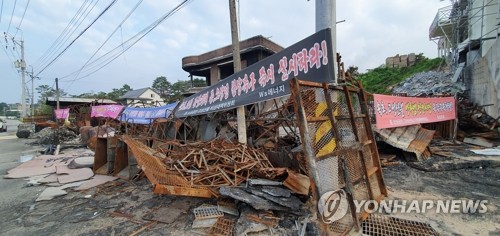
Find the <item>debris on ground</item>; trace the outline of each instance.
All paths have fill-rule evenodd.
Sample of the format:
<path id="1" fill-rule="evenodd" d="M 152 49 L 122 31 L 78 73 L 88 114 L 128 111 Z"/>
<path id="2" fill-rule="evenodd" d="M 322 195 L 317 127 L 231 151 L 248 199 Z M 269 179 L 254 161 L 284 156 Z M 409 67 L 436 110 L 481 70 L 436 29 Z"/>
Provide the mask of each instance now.
<path id="1" fill-rule="evenodd" d="M 50 127 L 46 127 L 38 132 L 31 135 L 30 138 L 37 140 L 32 143 L 35 144 L 42 145 L 57 144 L 78 144 L 80 143 L 78 135 L 71 129 L 64 127 L 54 128 Z"/>
<path id="2" fill-rule="evenodd" d="M 407 79 L 399 84 L 393 88 L 393 94 L 405 94 L 408 96 L 421 96 L 440 95 L 447 94 L 452 95 L 456 94 L 461 93 L 465 90 L 465 86 L 459 83 L 453 82 L 452 79 L 453 74 L 449 73 L 439 72 L 433 71 L 424 72 L 418 73 Z"/>
<path id="3" fill-rule="evenodd" d="M 407 155 L 409 161 L 422 161 L 427 159 L 431 154 L 427 148 L 429 144 L 433 138 L 435 131 L 422 128 L 421 125 L 413 125 L 407 126 L 394 128 L 382 129 L 373 129 L 379 136 L 383 141 L 392 146 L 400 149 L 411 155 Z"/>

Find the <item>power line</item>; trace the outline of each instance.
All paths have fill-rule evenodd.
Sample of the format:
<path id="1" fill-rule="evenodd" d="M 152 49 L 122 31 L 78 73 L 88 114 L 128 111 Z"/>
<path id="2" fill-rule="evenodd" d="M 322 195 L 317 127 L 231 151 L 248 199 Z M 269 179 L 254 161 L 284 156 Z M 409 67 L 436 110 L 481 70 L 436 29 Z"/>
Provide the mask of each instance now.
<path id="1" fill-rule="evenodd" d="M 10 19 L 10 21 L 6 32 L 9 32 L 12 21 L 12 20 L 14 13 L 17 3 L 17 0 L 15 0 L 14 6 L 12 12 Z"/>
<path id="2" fill-rule="evenodd" d="M 75 81 L 87 77 L 103 68 L 113 61 L 133 46 L 159 25 L 182 8 L 194 0 L 185 0 L 182 2 L 173 9 L 164 15 L 144 29 L 126 41 L 126 42 L 119 45 L 102 56 L 89 63 L 88 67 L 86 71 L 87 74 L 79 78 L 74 79 L 71 81 Z M 67 75 L 60 78 L 66 78 L 74 75 L 79 72 L 77 71 Z M 125 49 L 118 50 L 123 47 L 125 47 Z M 90 72 L 87 73 L 87 71 L 92 71 Z M 99 61 L 102 59 L 102 62 Z"/>
<path id="3" fill-rule="evenodd" d="M 47 63 L 46 62 L 50 60 L 49 58 L 59 50 L 67 41 L 74 33 L 81 24 L 86 19 L 88 15 L 94 8 L 98 2 L 97 0 L 94 5 L 88 10 L 94 0 L 92 0 L 87 6 L 88 0 L 85 1 L 58 37 L 52 44 L 46 52 L 44 52 L 40 58 L 38 58 L 34 64 L 42 66 Z"/>
<path id="4" fill-rule="evenodd" d="M 25 16 L 27 10 L 30 2 L 30 0 L 28 0 L 24 11 L 21 19 L 18 26 L 15 35 L 14 33 L 14 38 L 17 34 L 17 33 L 21 27 L 21 25 Z"/>
<path id="5" fill-rule="evenodd" d="M 68 46 L 67 46 L 51 61 L 42 69 L 38 72 L 37 76 L 41 73 L 49 66 L 57 60 L 69 47 L 73 45 L 73 43 L 81 37 L 97 20 L 115 4 L 117 0 L 113 0 L 95 19 L 74 39 Z"/>
<path id="6" fill-rule="evenodd" d="M 144 0 L 140 0 L 131 10 L 126 16 L 114 30 L 108 37 L 94 53 L 85 63 L 80 69 L 77 74 L 76 73 L 75 79 L 77 79 L 81 72 L 94 57 L 102 48 L 111 38 L 116 32 L 118 29 L 122 29 L 121 28 L 124 23 L 132 14 L 139 6 L 143 1 Z"/>

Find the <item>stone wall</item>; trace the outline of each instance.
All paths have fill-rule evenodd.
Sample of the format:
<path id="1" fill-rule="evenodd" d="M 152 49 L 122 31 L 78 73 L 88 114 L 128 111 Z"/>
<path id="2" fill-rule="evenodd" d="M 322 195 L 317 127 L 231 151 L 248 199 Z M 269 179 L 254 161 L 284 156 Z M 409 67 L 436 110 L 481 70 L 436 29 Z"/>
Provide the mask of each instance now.
<path id="1" fill-rule="evenodd" d="M 495 118 L 499 117 L 500 113 L 500 93 L 499 95 L 500 87 L 500 41 L 498 38 L 494 44 L 486 54 L 486 55 L 478 60 L 468 68 L 471 76 L 470 89 L 470 97 L 473 102 L 479 105 L 486 105 L 493 104 L 486 107 L 486 112 L 491 116 Z"/>
<path id="2" fill-rule="evenodd" d="M 416 57 L 415 53 L 411 53 L 406 55 L 401 55 L 397 54 L 396 56 L 386 58 L 386 66 L 389 68 L 401 68 L 415 65 L 416 63 Z"/>

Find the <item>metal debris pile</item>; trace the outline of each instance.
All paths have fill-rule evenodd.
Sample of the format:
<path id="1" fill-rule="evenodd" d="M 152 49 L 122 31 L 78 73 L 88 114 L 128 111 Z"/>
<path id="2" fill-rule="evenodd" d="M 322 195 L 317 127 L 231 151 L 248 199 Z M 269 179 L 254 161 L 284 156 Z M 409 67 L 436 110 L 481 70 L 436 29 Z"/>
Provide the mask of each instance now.
<path id="1" fill-rule="evenodd" d="M 232 186 L 237 186 L 251 177 L 260 177 L 273 179 L 285 173 L 284 168 L 274 168 L 262 150 L 258 149 L 250 148 L 240 144 L 236 144 L 220 140 L 214 140 L 209 142 L 200 142 L 184 144 L 174 141 L 167 142 L 158 147 L 165 155 L 164 163 L 170 171 L 175 171 L 194 187 L 209 187 Z"/>
<path id="2" fill-rule="evenodd" d="M 58 129 L 54 129 L 50 127 L 47 127 L 36 133 L 34 133 L 29 137 L 31 138 L 38 139 L 32 143 L 36 144 L 45 145 L 62 143 L 69 144 L 75 144 L 79 143 L 79 137 L 74 131 L 70 129 L 65 127 L 61 127 Z"/>
<path id="3" fill-rule="evenodd" d="M 500 123 L 498 118 L 492 117 L 486 113 L 485 108 L 487 106 L 480 106 L 471 102 L 467 99 L 462 99 L 458 104 L 458 109 L 459 127 L 463 130 L 467 131 L 482 132 L 487 132 L 494 131 L 496 134 L 496 128 L 500 127 Z"/>
<path id="4" fill-rule="evenodd" d="M 398 85 L 393 88 L 393 93 L 398 94 L 405 94 L 408 96 L 414 96 L 451 94 L 452 95 L 459 93 L 462 93 L 465 89 L 465 85 L 457 82 L 452 82 L 452 74 L 432 71 L 429 71 L 416 74 L 402 82 Z"/>

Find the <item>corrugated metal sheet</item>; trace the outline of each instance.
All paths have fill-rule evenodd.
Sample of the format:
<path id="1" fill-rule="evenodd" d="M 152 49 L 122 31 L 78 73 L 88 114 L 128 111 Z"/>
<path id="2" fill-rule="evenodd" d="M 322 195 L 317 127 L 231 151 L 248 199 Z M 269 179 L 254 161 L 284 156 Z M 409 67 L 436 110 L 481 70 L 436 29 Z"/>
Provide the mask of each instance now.
<path id="1" fill-rule="evenodd" d="M 80 103 L 90 103 L 98 101 L 96 102 L 103 104 L 115 104 L 118 103 L 114 101 L 109 99 L 87 98 L 82 98 L 64 97 L 60 97 L 59 100 L 61 102 Z M 58 100 L 54 97 L 47 97 L 47 102 L 55 102 Z"/>
<path id="2" fill-rule="evenodd" d="M 395 128 L 385 129 L 374 129 L 375 132 L 380 135 L 383 141 L 393 146 L 403 150 L 409 152 L 415 153 L 418 161 L 421 161 L 427 159 L 429 153 L 426 149 L 433 138 L 435 131 L 433 130 L 428 130 L 423 128 L 419 125 L 413 125 L 411 126 L 399 127 Z"/>

